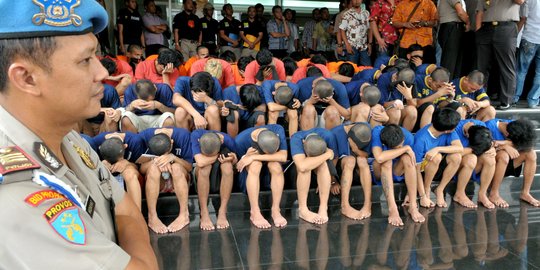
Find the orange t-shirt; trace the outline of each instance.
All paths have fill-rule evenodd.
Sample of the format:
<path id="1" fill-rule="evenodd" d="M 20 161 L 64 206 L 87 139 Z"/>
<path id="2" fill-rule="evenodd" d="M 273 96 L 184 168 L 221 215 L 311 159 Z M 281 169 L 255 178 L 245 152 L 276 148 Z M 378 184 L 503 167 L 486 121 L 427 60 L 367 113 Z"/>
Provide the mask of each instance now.
<path id="1" fill-rule="evenodd" d="M 107 57 L 108 58 L 109 58 L 115 62 L 117 66 L 116 73 L 110 75 L 113 76 L 117 76 L 123 74 L 127 74 L 131 76 L 132 78 L 132 82 L 135 82 L 133 69 L 132 68 L 126 61 L 121 60 L 117 58 Z M 119 82 L 117 81 L 107 80 L 105 80 L 102 82 L 111 85 L 115 88 L 117 86 Z"/>
<path id="2" fill-rule="evenodd" d="M 305 67 L 298 67 L 294 73 L 293 73 L 291 81 L 292 83 L 296 83 L 302 79 L 306 78 L 306 73 L 309 67 L 307 66 Z M 330 72 L 329 71 L 325 65 L 317 64 L 310 64 L 320 69 L 322 71 L 324 79 L 325 78 L 330 78 L 331 76 Z"/>
<path id="3" fill-rule="evenodd" d="M 199 60 L 197 56 L 194 56 L 190 58 L 183 64 L 185 65 L 183 65 L 188 74 L 190 74 L 190 70 L 193 63 L 194 63 L 198 60 Z"/>
<path id="4" fill-rule="evenodd" d="M 355 74 L 361 71 L 363 69 L 356 64 L 352 62 L 346 61 L 339 61 L 337 62 L 328 62 L 327 65 L 328 71 L 331 73 L 338 73 L 339 69 L 340 66 L 344 63 L 348 63 L 352 65 L 354 69 Z"/>
<path id="5" fill-rule="evenodd" d="M 257 81 L 255 77 L 256 75 L 259 70 L 260 66 L 257 61 L 253 61 L 247 65 L 244 73 L 245 77 L 245 84 L 249 84 L 247 83 L 253 84 L 257 83 Z M 276 69 L 277 74 L 278 76 L 277 80 L 285 81 L 286 79 L 286 74 L 284 65 L 282 61 L 276 58 L 273 58 L 273 63 Z M 271 77 L 264 78 L 267 80 L 272 80 L 271 75 L 269 76 Z"/>
<path id="6" fill-rule="evenodd" d="M 391 21 L 398 22 L 406 22 L 409 15 L 419 1 L 421 1 L 419 6 L 409 21 L 409 22 L 428 21 L 432 21 L 438 18 L 436 6 L 431 0 L 404 0 L 399 3 L 395 10 Z M 406 29 L 399 45 L 402 48 L 407 48 L 411 45 L 417 43 L 421 46 L 433 45 L 433 27 L 419 27 L 421 28 L 410 29 Z M 398 29 L 398 31 L 404 31 L 404 29 Z"/>
<path id="7" fill-rule="evenodd" d="M 307 59 L 303 59 L 297 62 L 297 66 L 298 68 L 303 67 L 307 67 L 310 62 L 311 59 L 309 58 L 305 58 Z"/>
<path id="8" fill-rule="evenodd" d="M 143 79 L 147 79 L 155 83 L 163 83 L 163 78 L 161 74 L 158 74 L 155 65 L 155 59 L 148 59 L 138 64 L 136 68 L 135 75 L 135 80 L 137 81 Z M 177 79 L 180 75 L 178 69 L 173 69 L 173 73 L 169 74 L 169 80 L 173 90 Z"/>
<path id="9" fill-rule="evenodd" d="M 237 85 L 243 85 L 245 84 L 245 80 L 240 73 L 240 71 L 237 65 L 236 64 L 232 64 L 234 65 L 231 65 L 232 70 L 236 86 Z"/>
<path id="10" fill-rule="evenodd" d="M 123 60 L 122 61 L 128 62 L 128 60 L 126 56 L 122 55 L 117 55 L 117 57 L 115 57 L 119 60 Z"/>
<path id="11" fill-rule="evenodd" d="M 223 89 L 235 84 L 235 82 L 233 72 L 231 66 L 227 61 L 220 59 L 215 59 L 219 61 L 220 61 L 222 68 L 222 74 L 221 78 L 217 78 L 219 81 L 222 88 Z M 190 72 L 190 76 L 192 76 L 196 73 L 202 71 L 204 71 L 205 66 L 207 62 L 210 58 L 204 58 L 206 59 L 201 59 L 192 64 Z"/>

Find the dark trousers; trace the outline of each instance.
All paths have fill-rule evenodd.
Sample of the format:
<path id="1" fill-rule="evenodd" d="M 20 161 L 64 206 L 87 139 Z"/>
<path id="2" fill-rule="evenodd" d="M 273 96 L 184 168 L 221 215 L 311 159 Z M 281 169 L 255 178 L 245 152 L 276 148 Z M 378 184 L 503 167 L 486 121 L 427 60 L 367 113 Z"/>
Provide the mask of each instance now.
<path id="1" fill-rule="evenodd" d="M 493 88 L 491 92 L 499 93 L 499 99 L 502 104 L 508 104 L 512 103 L 513 98 L 516 86 L 516 52 L 517 24 L 513 22 L 507 22 L 494 26 L 489 23 L 484 23 L 480 29 L 476 33 L 477 55 L 477 68 L 488 76 L 493 65 L 498 67 L 499 79 L 499 85 L 489 85 L 489 88 Z M 492 61 L 496 61 L 494 64 Z"/>
<path id="2" fill-rule="evenodd" d="M 158 54 L 160 48 L 164 48 L 165 46 L 161 44 L 153 44 L 151 45 L 147 45 L 145 51 L 146 56 L 149 57 L 147 56 Z"/>
<path id="3" fill-rule="evenodd" d="M 425 64 L 427 63 L 432 64 L 436 63 L 435 54 L 435 49 L 433 46 L 429 45 L 423 47 L 423 55 L 424 55 L 423 59 L 423 63 Z M 398 57 L 401 58 L 407 59 L 407 49 L 409 48 L 405 48 L 399 47 L 398 52 Z"/>
<path id="4" fill-rule="evenodd" d="M 465 28 L 464 23 L 451 22 L 440 24 L 438 36 L 438 42 L 441 47 L 442 51 L 441 62 L 441 66 L 447 68 L 450 73 L 450 79 L 456 78 L 461 76 L 461 71 L 463 56 L 462 43 L 462 39 Z"/>
<path id="5" fill-rule="evenodd" d="M 287 56 L 288 56 L 287 50 L 285 49 L 280 49 L 278 50 L 270 50 L 271 53 L 272 51 L 273 57 L 279 58 L 277 59 L 281 59 Z"/>

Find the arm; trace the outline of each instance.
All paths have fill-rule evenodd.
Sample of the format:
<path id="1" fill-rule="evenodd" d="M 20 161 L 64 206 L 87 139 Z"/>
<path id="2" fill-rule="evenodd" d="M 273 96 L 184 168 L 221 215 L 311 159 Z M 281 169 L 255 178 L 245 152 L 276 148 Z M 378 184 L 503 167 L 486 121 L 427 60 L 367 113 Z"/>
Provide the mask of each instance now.
<path id="1" fill-rule="evenodd" d="M 463 152 L 463 148 L 460 141 L 458 140 L 453 140 L 450 146 L 436 147 L 432 149 L 437 149 L 437 152 L 440 153 L 450 154 L 457 153 L 461 153 Z"/>
<path id="2" fill-rule="evenodd" d="M 192 164 L 183 159 L 182 159 L 175 155 L 171 153 L 170 156 L 171 154 L 174 158 L 173 162 L 176 163 L 177 163 L 183 167 L 189 172 L 192 170 Z"/>
<path id="3" fill-rule="evenodd" d="M 340 115 L 347 119 L 350 117 L 351 113 L 350 109 L 346 109 L 333 98 L 331 98 L 329 103 L 327 104 L 335 106 L 338 111 L 339 111 Z"/>
<path id="4" fill-rule="evenodd" d="M 201 116 L 198 111 L 194 108 L 190 102 L 179 94 L 177 93 L 176 92 L 173 96 L 173 104 L 177 106 L 177 107 L 181 107 L 187 111 L 190 115 L 194 117 L 197 116 Z"/>
<path id="5" fill-rule="evenodd" d="M 482 24 L 483 16 L 483 11 L 478 11 L 478 9 L 476 13 L 476 17 L 475 24 L 476 22 L 475 30 L 477 31 L 481 28 Z"/>
<path id="6" fill-rule="evenodd" d="M 271 112 L 282 111 L 284 111 L 288 109 L 289 108 L 285 106 L 274 102 L 269 102 L 271 103 L 267 103 L 268 110 Z"/>
<path id="7" fill-rule="evenodd" d="M 174 114 L 175 109 L 166 106 L 162 103 L 158 101 L 154 101 L 154 108 L 158 110 L 163 113 L 168 112 L 170 112 Z"/>
<path id="8" fill-rule="evenodd" d="M 469 17 L 467 13 L 463 8 L 460 2 L 458 2 L 454 7 L 458 16 L 466 25 L 466 26 L 470 26 L 470 24 Z"/>
<path id="9" fill-rule="evenodd" d="M 436 92 L 429 96 L 421 99 L 417 99 L 417 105 L 419 106 L 425 103 L 432 102 L 439 98 L 443 96 L 443 91 L 436 91 Z"/>
<path id="10" fill-rule="evenodd" d="M 196 154 L 194 157 L 195 162 L 197 165 L 200 168 L 208 166 L 214 163 L 217 159 L 219 155 L 213 156 L 206 156 L 202 154 Z"/>
<path id="11" fill-rule="evenodd" d="M 123 30 L 123 24 L 118 24 L 118 35 L 120 47 L 121 52 L 124 53 L 125 53 L 127 48 L 124 48 Z"/>
<path id="12" fill-rule="evenodd" d="M 333 158 L 334 155 L 332 150 L 328 149 L 327 152 L 319 156 L 315 157 L 308 157 L 303 154 L 298 154 L 293 157 L 294 162 L 296 166 L 298 172 L 304 173 L 309 172 L 315 169 L 328 160 Z"/>
<path id="13" fill-rule="evenodd" d="M 518 28 L 518 32 L 520 32 L 522 30 L 526 23 L 527 19 L 527 17 L 522 17 L 524 16 L 520 17 L 520 19 L 517 24 Z"/>
<path id="14" fill-rule="evenodd" d="M 380 164 L 385 162 L 396 158 L 399 157 L 407 152 L 413 150 L 407 145 L 399 148 L 384 151 L 379 147 L 373 147 L 372 152 L 375 159 Z"/>
<path id="15" fill-rule="evenodd" d="M 279 150 L 279 151 L 273 154 L 263 154 L 265 155 L 256 154 L 251 156 L 253 160 L 254 161 L 273 162 L 286 162 L 287 160 L 287 151 L 285 150 Z"/>

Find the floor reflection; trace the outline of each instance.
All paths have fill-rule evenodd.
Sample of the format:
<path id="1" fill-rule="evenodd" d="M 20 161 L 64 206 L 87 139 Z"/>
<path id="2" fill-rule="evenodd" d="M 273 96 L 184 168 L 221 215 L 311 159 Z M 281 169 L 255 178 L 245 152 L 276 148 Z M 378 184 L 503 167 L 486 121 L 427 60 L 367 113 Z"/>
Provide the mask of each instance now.
<path id="1" fill-rule="evenodd" d="M 234 221 L 230 229 L 222 231 L 202 232 L 195 225 L 174 234 L 160 235 L 152 234 L 152 244 L 157 253 L 161 269 L 209 269 L 213 268 L 248 269 L 539 269 L 540 241 L 540 209 L 523 205 L 507 209 L 488 210 L 481 207 L 475 211 L 453 204 L 447 209 L 422 209 L 422 213 L 426 218 L 426 222 L 422 224 L 415 223 L 405 216 L 403 227 L 395 227 L 387 224 L 387 218 L 380 213 L 368 220 L 354 221 L 341 216 L 332 216 L 328 224 L 316 226 L 297 219 L 284 229 L 259 230 L 249 224 L 249 217 L 241 213 L 231 213 L 229 219 Z M 297 213 L 291 209 L 287 218 L 294 219 Z"/>

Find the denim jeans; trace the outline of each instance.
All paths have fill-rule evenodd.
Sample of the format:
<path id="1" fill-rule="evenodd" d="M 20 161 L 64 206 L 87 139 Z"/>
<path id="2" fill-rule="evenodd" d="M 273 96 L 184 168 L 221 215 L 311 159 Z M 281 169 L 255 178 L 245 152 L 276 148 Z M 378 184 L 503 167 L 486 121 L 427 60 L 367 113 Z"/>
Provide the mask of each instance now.
<path id="1" fill-rule="evenodd" d="M 518 55 L 517 70 L 517 78 L 516 92 L 514 98 L 514 102 L 518 101 L 520 96 L 523 92 L 524 83 L 529 67 L 533 60 L 536 61 L 536 67 L 533 85 L 527 97 L 528 106 L 530 107 L 539 104 L 540 92 L 540 44 L 535 44 L 522 39 L 520 46 Z"/>
<path id="2" fill-rule="evenodd" d="M 371 60 L 367 49 L 362 51 L 360 51 L 355 48 L 353 48 L 353 54 L 347 54 L 346 56 L 348 61 L 355 63 L 360 66 L 371 66 Z"/>

